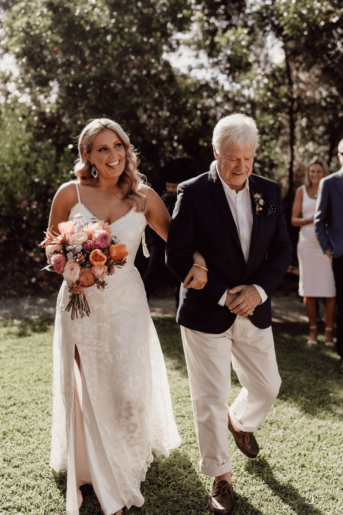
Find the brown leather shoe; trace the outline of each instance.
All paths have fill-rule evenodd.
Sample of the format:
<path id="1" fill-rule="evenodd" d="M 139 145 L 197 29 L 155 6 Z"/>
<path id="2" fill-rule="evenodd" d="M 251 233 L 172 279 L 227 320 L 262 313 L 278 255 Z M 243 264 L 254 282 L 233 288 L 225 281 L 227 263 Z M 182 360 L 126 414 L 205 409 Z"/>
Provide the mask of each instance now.
<path id="1" fill-rule="evenodd" d="M 208 505 L 211 512 L 217 515 L 230 515 L 232 512 L 234 503 L 233 498 L 233 489 L 231 484 L 226 481 L 222 480 L 217 483 L 214 480 L 212 487 L 208 500 Z"/>
<path id="2" fill-rule="evenodd" d="M 252 458 L 256 458 L 259 452 L 259 446 L 252 432 L 245 432 L 240 430 L 236 431 L 233 426 L 229 414 L 228 417 L 228 427 L 234 438 L 237 446 L 247 457 Z"/>

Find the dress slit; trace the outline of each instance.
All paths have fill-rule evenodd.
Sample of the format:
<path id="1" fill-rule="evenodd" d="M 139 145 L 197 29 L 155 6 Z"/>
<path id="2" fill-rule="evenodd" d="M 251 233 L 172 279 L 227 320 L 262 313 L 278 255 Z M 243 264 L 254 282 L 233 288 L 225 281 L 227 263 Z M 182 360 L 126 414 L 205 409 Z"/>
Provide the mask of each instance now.
<path id="1" fill-rule="evenodd" d="M 74 456 L 74 464 L 69 463 L 68 469 L 67 504 L 69 500 L 74 507 L 67 511 L 68 515 L 73 514 L 77 504 L 77 515 L 83 500 L 80 487 L 85 484 L 92 484 L 95 492 L 105 515 L 111 515 L 124 507 L 124 503 L 120 500 L 120 491 L 105 452 L 90 399 L 80 356 L 81 373 L 75 360 L 74 363 L 74 398 L 72 419 L 74 424 L 71 436 L 70 448 L 75 450 L 69 454 Z M 74 478 L 68 478 L 71 474 Z"/>

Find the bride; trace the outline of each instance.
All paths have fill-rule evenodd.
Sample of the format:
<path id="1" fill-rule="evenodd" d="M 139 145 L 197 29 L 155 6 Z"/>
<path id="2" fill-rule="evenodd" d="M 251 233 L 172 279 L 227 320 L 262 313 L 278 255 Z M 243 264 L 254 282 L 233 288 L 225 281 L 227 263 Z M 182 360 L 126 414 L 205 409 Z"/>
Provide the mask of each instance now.
<path id="1" fill-rule="evenodd" d="M 174 419 L 165 365 L 157 334 L 151 319 L 142 280 L 133 263 L 147 223 L 166 241 L 171 218 L 160 197 L 144 183 L 137 169 L 137 157 L 127 135 L 118 124 L 108 119 L 95 119 L 85 127 L 79 138 L 79 157 L 74 170 L 78 179 L 64 184 L 58 190 L 53 201 L 48 228 L 57 232 L 58 224 L 80 214 L 89 222 L 102 220 L 110 225 L 111 233 L 127 246 L 127 264 L 106 279 L 108 284 L 104 291 L 99 291 L 94 284 L 86 293 L 91 312 L 90 316 L 71 321 L 70 313 L 66 312 L 68 285 L 63 282 L 57 301 L 54 346 L 52 445 L 50 465 L 56 472 L 67 471 L 67 515 L 78 515 L 82 500 L 80 485 L 92 484 L 104 514 L 123 513 L 123 507 L 142 506 L 144 502 L 139 486 L 153 460 L 152 451 L 169 456 L 170 450 L 180 445 L 180 439 Z M 204 259 L 196 251 L 193 265 L 184 284 L 197 289 L 203 288 L 207 281 Z"/>

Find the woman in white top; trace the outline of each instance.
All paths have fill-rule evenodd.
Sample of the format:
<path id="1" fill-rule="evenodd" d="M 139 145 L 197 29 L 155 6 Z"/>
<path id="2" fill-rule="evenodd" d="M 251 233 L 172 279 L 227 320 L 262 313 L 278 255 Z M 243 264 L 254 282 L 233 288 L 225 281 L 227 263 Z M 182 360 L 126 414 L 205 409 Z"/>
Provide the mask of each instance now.
<path id="1" fill-rule="evenodd" d="M 127 135 L 117 123 L 107 119 L 97 119 L 88 124 L 79 137 L 79 159 L 74 170 L 79 180 L 63 184 L 57 192 L 52 205 L 49 224 L 50 230 L 58 231 L 58 224 L 80 213 L 88 223 L 102 220 L 110 225 L 112 233 L 125 245 L 128 252 L 126 265 L 106 278 L 107 287 L 100 292 L 95 285 L 87 288 L 87 298 L 91 312 L 91 316 L 73 320 L 65 310 L 68 300 L 68 284 L 64 281 L 58 296 L 54 340 L 54 363 L 52 445 L 50 465 L 56 472 L 67 471 L 67 515 L 78 515 L 82 500 L 80 485 L 92 483 L 104 514 L 122 513 L 123 507 L 140 506 L 145 502 L 139 488 L 153 459 L 152 451 L 169 456 L 170 450 L 181 444 L 174 419 L 165 365 L 157 334 L 151 319 L 143 283 L 134 261 L 147 223 L 166 241 L 171 218 L 164 204 L 154 191 L 144 184 L 137 170 L 137 157 Z M 200 290 L 207 282 L 205 262 L 196 252 L 194 265 L 184 282 Z"/>
<path id="2" fill-rule="evenodd" d="M 323 253 L 315 235 L 314 218 L 318 188 L 320 181 L 328 172 L 327 163 L 315 156 L 309 163 L 306 174 L 305 184 L 297 189 L 294 202 L 291 221 L 293 225 L 301 228 L 297 250 L 299 263 L 299 295 L 304 297 L 304 303 L 309 320 L 310 330 L 308 341 L 308 345 L 317 345 L 316 310 L 316 297 L 326 297 L 325 318 L 326 325 L 325 332 L 325 346 L 334 347 L 332 332 L 335 312 L 335 286 L 331 263 L 328 257 Z"/>

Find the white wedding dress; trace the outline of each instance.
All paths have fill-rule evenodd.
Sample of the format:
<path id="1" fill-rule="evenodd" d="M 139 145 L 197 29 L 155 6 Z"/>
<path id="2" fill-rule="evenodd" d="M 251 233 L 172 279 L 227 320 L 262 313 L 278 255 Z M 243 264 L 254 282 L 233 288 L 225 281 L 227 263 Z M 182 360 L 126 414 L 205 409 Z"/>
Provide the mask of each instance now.
<path id="1" fill-rule="evenodd" d="M 68 471 L 67 486 L 67 515 L 78 515 L 82 500 L 80 485 L 91 482 L 105 515 L 113 514 L 123 507 L 142 506 L 145 501 L 140 491 L 140 486 L 153 459 L 152 451 L 169 456 L 170 450 L 179 446 L 181 442 L 174 419 L 165 365 L 158 337 L 150 315 L 143 283 L 134 262 L 146 225 L 146 217 L 134 209 L 111 225 L 113 235 L 126 245 L 128 253 L 127 264 L 121 269 L 116 269 L 112 276 L 106 276 L 107 286 L 104 291 L 98 290 L 95 285 L 85 290 L 91 313 L 89 317 L 72 321 L 70 313 L 65 311 L 68 300 L 66 282 L 62 284 L 57 303 L 53 356 L 54 362 L 51 467 L 57 472 Z M 71 210 L 69 220 L 80 212 L 89 223 L 98 219 L 82 204 L 77 190 L 79 202 Z M 81 376 L 74 362 L 75 344 L 78 349 L 81 361 Z"/>

